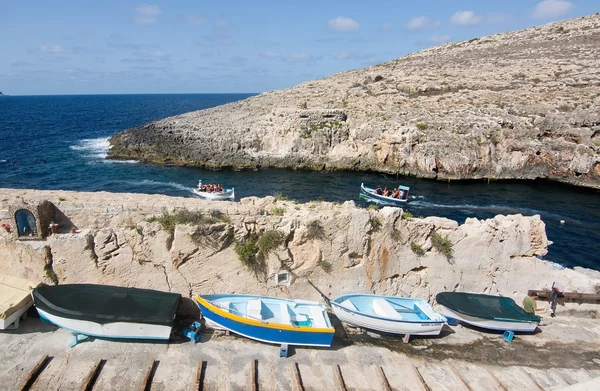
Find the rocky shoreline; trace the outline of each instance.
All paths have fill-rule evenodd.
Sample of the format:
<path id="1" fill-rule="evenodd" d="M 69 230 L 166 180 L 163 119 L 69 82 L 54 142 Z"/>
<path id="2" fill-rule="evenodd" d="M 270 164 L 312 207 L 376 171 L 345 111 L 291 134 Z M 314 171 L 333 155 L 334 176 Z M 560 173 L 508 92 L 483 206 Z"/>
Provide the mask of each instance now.
<path id="1" fill-rule="evenodd" d="M 424 50 L 390 62 L 358 70 L 344 72 L 283 90 L 267 92 L 238 102 L 168 118 L 124 131 L 110 138 L 109 158 L 216 168 L 227 167 L 245 168 L 268 167 L 374 171 L 445 180 L 478 179 L 529 179 L 543 178 L 579 186 L 600 188 L 600 76 L 596 70 L 600 67 L 600 14 L 595 14 L 518 31 L 478 38 Z"/>

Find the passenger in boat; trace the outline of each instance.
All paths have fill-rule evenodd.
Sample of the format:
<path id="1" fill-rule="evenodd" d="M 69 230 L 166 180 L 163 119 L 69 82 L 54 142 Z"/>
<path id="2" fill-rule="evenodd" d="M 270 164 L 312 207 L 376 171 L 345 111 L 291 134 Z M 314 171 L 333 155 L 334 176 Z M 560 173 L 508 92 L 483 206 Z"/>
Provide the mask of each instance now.
<path id="1" fill-rule="evenodd" d="M 383 194 L 382 193 L 382 190 L 380 186 L 376 186 L 378 187 L 374 190 L 374 194 L 379 195 Z"/>
<path id="2" fill-rule="evenodd" d="M 386 186 L 383 191 L 383 194 L 382 195 L 386 197 L 388 197 L 390 195 L 390 191 L 386 188 L 388 187 Z"/>
<path id="3" fill-rule="evenodd" d="M 533 291 L 529 291 L 527 296 L 523 299 L 523 308 L 525 312 L 531 314 L 535 314 L 536 311 L 544 312 L 546 308 L 538 308 L 537 305 L 536 301 L 538 298 L 537 292 Z"/>
<path id="4" fill-rule="evenodd" d="M 394 188 L 392 192 L 392 193 L 391 197 L 394 198 L 399 199 L 400 197 L 400 193 L 398 189 L 396 188 Z"/>

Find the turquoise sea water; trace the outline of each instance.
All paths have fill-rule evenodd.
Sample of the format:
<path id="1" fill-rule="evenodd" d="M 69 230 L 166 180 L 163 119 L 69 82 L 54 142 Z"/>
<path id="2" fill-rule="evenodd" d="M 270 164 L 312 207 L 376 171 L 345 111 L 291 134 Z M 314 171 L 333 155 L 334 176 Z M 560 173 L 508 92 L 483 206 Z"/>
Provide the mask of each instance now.
<path id="1" fill-rule="evenodd" d="M 360 183 L 393 187 L 399 184 L 410 185 L 412 198 L 407 209 L 415 216 L 438 216 L 451 218 L 461 223 L 468 217 L 487 218 L 500 214 L 540 214 L 546 225 L 549 239 L 554 242 L 544 259 L 567 266 L 582 266 L 600 270 L 600 191 L 581 189 L 543 181 L 529 182 L 495 182 L 475 181 L 451 183 L 373 173 L 339 172 L 313 172 L 297 170 L 266 169 L 255 171 L 212 171 L 195 168 L 141 164 L 133 161 L 123 162 L 107 160 L 108 137 L 127 128 L 141 125 L 149 121 L 246 98 L 251 94 L 170 94 L 164 95 L 17 96 L 0 97 L 0 187 L 92 191 L 127 192 L 193 197 L 192 190 L 200 178 L 206 183 L 219 183 L 236 188 L 236 197 L 273 195 L 276 191 L 303 202 L 317 199 L 342 202 L 349 199 L 366 206 L 359 198 Z"/>

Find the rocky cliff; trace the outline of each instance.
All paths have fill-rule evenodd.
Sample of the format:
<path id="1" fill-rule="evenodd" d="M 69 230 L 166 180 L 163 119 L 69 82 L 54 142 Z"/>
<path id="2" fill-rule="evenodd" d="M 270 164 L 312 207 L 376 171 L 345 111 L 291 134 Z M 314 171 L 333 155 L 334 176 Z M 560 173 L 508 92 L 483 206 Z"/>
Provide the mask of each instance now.
<path id="1" fill-rule="evenodd" d="M 296 168 L 369 170 L 440 179 L 525 179 L 546 178 L 576 185 L 600 188 L 600 15 L 596 14 L 518 31 L 447 44 L 368 68 L 345 72 L 283 90 L 267 92 L 240 102 L 168 118 L 127 130 L 112 137 L 109 157 L 113 158 L 209 167 L 252 167 L 271 166 Z"/>
<path id="2" fill-rule="evenodd" d="M 210 293 L 250 293 L 319 300 L 319 294 L 308 284 L 308 278 L 328 295 L 356 292 L 422 297 L 432 301 L 438 292 L 449 290 L 480 292 L 509 296 L 520 302 L 528 289 L 549 288 L 554 281 L 559 281 L 570 291 L 594 293 L 600 290 L 600 272 L 580 268 L 559 270 L 538 258 L 546 254 L 548 244 L 544 224 L 538 216 L 499 216 L 486 220 L 468 219 L 462 224 L 443 218 L 412 218 L 397 208 L 365 209 L 356 207 L 352 201 L 341 204 L 314 202 L 303 204 L 267 198 L 245 198 L 239 203 L 224 202 L 218 203 L 194 199 L 151 195 L 19 190 L 2 189 L 0 193 L 0 223 L 14 225 L 6 211 L 18 204 L 21 209 L 51 203 L 56 208 L 54 221 L 60 221 L 57 232 L 41 240 L 17 239 L 13 230 L 0 229 L 0 273 L 59 284 L 87 282 L 140 287 L 179 292 L 186 296 Z M 598 311 L 594 305 L 569 304 L 558 311 Z"/>

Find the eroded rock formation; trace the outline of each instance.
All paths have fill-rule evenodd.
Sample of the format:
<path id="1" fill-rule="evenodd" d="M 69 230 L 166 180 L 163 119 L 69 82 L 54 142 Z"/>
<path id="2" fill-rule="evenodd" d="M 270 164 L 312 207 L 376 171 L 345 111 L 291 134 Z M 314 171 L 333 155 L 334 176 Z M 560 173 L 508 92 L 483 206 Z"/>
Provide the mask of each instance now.
<path id="1" fill-rule="evenodd" d="M 298 204 L 273 198 L 245 198 L 239 203 L 216 203 L 202 200 L 151 195 L 14 190 L 2 189 L 1 211 L 13 202 L 36 204 L 47 199 L 63 212 L 77 229 L 76 233 L 64 231 L 39 241 L 19 241 L 6 231 L 0 229 L 0 273 L 60 284 L 86 282 L 142 287 L 179 292 L 187 296 L 217 292 L 248 293 L 319 299 L 317 292 L 308 283 L 308 278 L 330 296 L 350 292 L 361 292 L 422 297 L 432 301 L 437 292 L 449 290 L 480 292 L 510 296 L 520 301 L 528 289 L 549 288 L 554 281 L 560 281 L 568 290 L 593 293 L 600 289 L 600 272 L 580 268 L 559 270 L 539 258 L 547 253 L 548 244 L 544 224 L 538 216 L 500 215 L 488 220 L 468 219 L 462 224 L 443 218 L 415 218 L 403 216 L 401 209 L 388 207 L 377 210 L 357 208 L 352 201 L 341 204 L 318 202 Z M 250 238 L 264 237 L 268 232 L 276 232 L 271 241 L 257 244 L 265 251 L 243 265 L 235 248 Z M 149 221 L 152 216 L 172 215 L 178 211 L 199 212 L 203 219 L 195 223 L 166 226 L 157 221 Z M 598 311 L 594 306 L 570 305 L 560 309 Z M 448 242 L 448 247 L 439 246 L 440 237 Z"/>
<path id="2" fill-rule="evenodd" d="M 577 185 L 600 188 L 600 14 L 520 30 L 427 49 L 390 62 L 363 69 L 345 72 L 283 90 L 267 92 L 242 101 L 164 119 L 112 136 L 109 157 L 210 167 L 249 167 L 272 166 L 297 168 L 369 170 L 441 179 L 526 179 L 545 178 Z"/>

